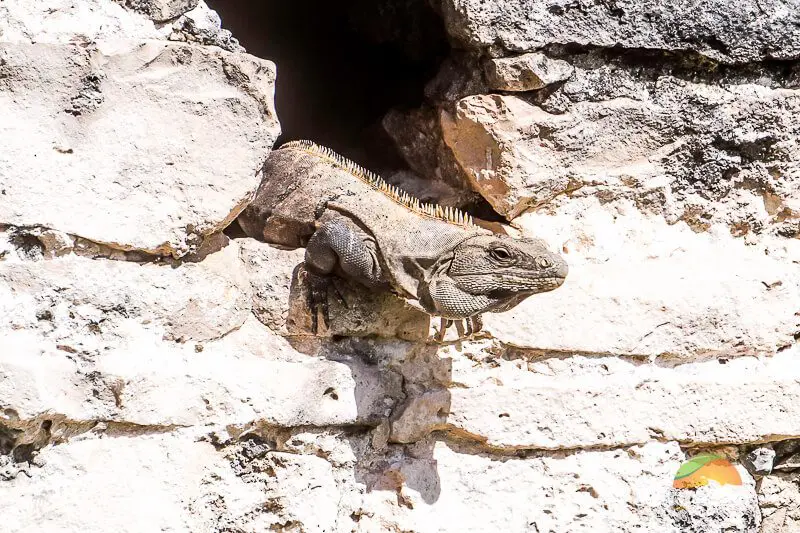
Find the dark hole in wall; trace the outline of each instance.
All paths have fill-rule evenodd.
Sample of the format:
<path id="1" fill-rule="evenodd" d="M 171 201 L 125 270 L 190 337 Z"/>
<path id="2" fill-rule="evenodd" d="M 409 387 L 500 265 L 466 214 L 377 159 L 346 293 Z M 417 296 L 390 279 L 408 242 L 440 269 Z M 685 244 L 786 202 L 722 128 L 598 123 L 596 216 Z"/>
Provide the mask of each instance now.
<path id="1" fill-rule="evenodd" d="M 426 0 L 270 0 L 257 2 L 241 0 L 211 0 L 207 3 L 221 16 L 225 28 L 231 31 L 249 53 L 275 62 L 277 66 L 276 106 L 283 132 L 277 144 L 295 139 L 306 138 L 327 146 L 363 165 L 378 171 L 406 167 L 379 123 L 390 108 L 408 109 L 422 105 L 424 86 L 436 73 L 442 60 L 450 53 L 442 20 Z"/>

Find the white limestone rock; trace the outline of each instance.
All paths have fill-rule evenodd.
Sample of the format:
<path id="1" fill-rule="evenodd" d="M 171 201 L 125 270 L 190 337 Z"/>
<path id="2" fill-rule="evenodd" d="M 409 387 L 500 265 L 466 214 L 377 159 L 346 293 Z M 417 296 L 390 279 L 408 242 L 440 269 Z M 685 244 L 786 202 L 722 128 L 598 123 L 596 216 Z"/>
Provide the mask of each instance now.
<path id="1" fill-rule="evenodd" d="M 0 44 L 3 77 L 0 86 L 0 102 L 8 119 L 0 123 L 0 134 L 6 141 L 0 159 L 0 223 L 22 226 L 42 226 L 123 250 L 139 250 L 154 254 L 183 256 L 197 249 L 205 237 L 227 226 L 244 206 L 259 183 L 255 174 L 279 131 L 272 107 L 274 66 L 269 62 L 241 54 L 231 54 L 214 49 L 155 41 L 137 42 L 116 40 L 90 45 Z"/>
<path id="2" fill-rule="evenodd" d="M 549 212 L 529 213 L 517 220 L 527 234 L 540 237 L 563 254 L 571 269 L 565 284 L 555 291 L 532 296 L 507 313 L 485 315 L 485 329 L 504 343 L 522 348 L 549 351 L 627 355 L 654 358 L 663 356 L 685 360 L 715 356 L 770 355 L 793 344 L 800 325 L 797 306 L 800 296 L 800 240 L 768 237 L 751 244 L 718 226 L 699 234 L 682 223 L 671 225 L 660 216 L 641 212 L 629 201 L 604 202 L 592 197 L 574 199 Z"/>
<path id="3" fill-rule="evenodd" d="M 252 296 L 237 248 L 234 244 L 198 262 L 174 266 L 88 259 L 72 255 L 36 262 L 0 262 L 0 310 L 9 318 L 2 330 L 6 348 L 0 353 L 0 370 L 5 377 L 0 383 L 0 396 L 19 424 L 58 415 L 74 421 L 106 420 L 152 426 L 197 425 L 212 423 L 244 424 L 257 419 L 288 426 L 362 423 L 384 415 L 386 397 L 400 396 L 398 378 L 390 375 L 387 383 L 379 371 L 355 360 L 348 364 L 303 356 L 249 316 Z"/>
<path id="4" fill-rule="evenodd" d="M 210 443 L 197 442 L 197 432 L 181 431 L 138 435 L 134 429 L 127 433 L 105 437 L 101 434 L 65 443 L 48 450 L 46 465 L 32 468 L 30 477 L 22 475 L 10 481 L 0 482 L 0 510 L 4 518 L 4 529 L 9 532 L 33 531 L 91 532 L 114 531 L 124 532 L 147 531 L 208 531 L 216 525 L 220 505 L 233 510 L 255 506 L 260 502 L 260 492 L 234 475 L 226 461 Z"/>
<path id="5" fill-rule="evenodd" d="M 799 479 L 797 473 L 791 474 L 780 474 L 764 477 L 760 482 L 758 488 L 758 496 L 763 516 L 762 533 L 797 533 L 800 529 L 800 489 L 798 483 Z"/>
<path id="6" fill-rule="evenodd" d="M 797 350 L 790 350 L 762 363 L 755 358 L 744 358 L 721 364 L 717 361 L 683 365 L 675 368 L 632 362 L 614 364 L 614 358 L 602 358 L 585 371 L 576 370 L 584 361 L 582 357 L 566 358 L 561 363 L 565 369 L 525 360 L 523 356 L 496 369 L 488 362 L 479 373 L 471 359 L 453 358 L 453 384 L 449 391 L 447 424 L 458 434 L 497 450 L 538 449 L 566 449 L 600 447 L 626 447 L 656 440 L 676 441 L 697 446 L 721 446 L 731 442 L 746 444 L 770 439 L 774 435 L 795 435 L 800 433 L 800 416 L 791 406 L 800 400 L 800 384 L 796 362 Z M 431 428 L 439 428 L 442 422 L 432 415 L 427 421 Z M 775 416 L 764 416 L 765 412 L 781 413 Z"/>
<path id="7" fill-rule="evenodd" d="M 156 28 L 155 24 L 143 15 L 125 9 L 121 3 L 110 0 L 35 0 L 5 0 L 0 6 L 0 42 L 25 43 L 67 44 L 72 41 L 90 42 L 102 39 L 116 39 L 122 37 L 130 39 L 159 39 L 168 35 L 168 30 Z"/>
<path id="8" fill-rule="evenodd" d="M 380 505 L 380 495 L 373 492 L 364 498 L 371 506 L 365 505 L 359 522 L 366 531 L 393 529 L 427 532 L 532 531 L 548 532 L 577 531 L 627 532 L 646 531 L 677 533 L 692 531 L 755 533 L 760 522 L 754 484 L 749 478 L 743 486 L 712 487 L 703 493 L 673 490 L 671 481 L 685 456 L 675 443 L 653 443 L 624 450 L 586 451 L 524 457 L 489 457 L 438 442 L 425 457 L 416 449 L 417 456 L 396 467 L 397 475 L 408 485 L 399 492 L 409 510 L 390 515 L 386 512 L 369 514 L 371 507 Z M 676 502 L 683 503 L 685 514 L 674 514 Z M 685 529 L 688 523 L 695 529 Z"/>

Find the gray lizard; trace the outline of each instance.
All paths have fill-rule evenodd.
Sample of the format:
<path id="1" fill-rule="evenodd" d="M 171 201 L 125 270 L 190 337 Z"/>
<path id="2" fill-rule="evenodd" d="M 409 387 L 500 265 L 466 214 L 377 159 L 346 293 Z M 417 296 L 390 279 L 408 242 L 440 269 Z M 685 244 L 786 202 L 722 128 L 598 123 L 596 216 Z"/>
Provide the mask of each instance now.
<path id="1" fill-rule="evenodd" d="M 561 255 L 551 252 L 541 240 L 500 235 L 475 225 L 471 217 L 456 209 L 422 202 L 334 152 L 309 141 L 292 141 L 273 151 L 265 162 L 262 181 L 253 200 L 238 217 L 239 224 L 248 236 L 271 243 L 292 247 L 305 247 L 305 274 L 309 284 L 309 303 L 312 313 L 312 330 L 316 334 L 319 312 L 328 326 L 328 289 L 331 276 L 345 277 L 369 288 L 392 291 L 403 297 L 417 300 L 426 313 L 442 318 L 439 341 L 454 320 L 467 320 L 467 332 L 474 333 L 482 328 L 481 313 L 507 311 L 532 294 L 553 290 L 562 285 L 569 270 Z"/>

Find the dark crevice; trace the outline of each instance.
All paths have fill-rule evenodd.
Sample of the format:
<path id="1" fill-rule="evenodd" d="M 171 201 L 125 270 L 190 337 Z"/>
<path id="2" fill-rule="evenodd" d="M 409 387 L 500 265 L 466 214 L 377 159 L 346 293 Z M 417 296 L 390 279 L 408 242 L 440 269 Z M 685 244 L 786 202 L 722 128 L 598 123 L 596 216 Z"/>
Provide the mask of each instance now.
<path id="1" fill-rule="evenodd" d="M 277 66 L 276 106 L 283 132 L 277 143 L 304 138 L 323 144 L 373 170 L 384 171 L 405 168 L 405 164 L 380 122 L 390 109 L 409 109 L 419 107 L 423 102 L 425 85 L 435 74 L 450 50 L 443 22 L 426 0 L 311 0 L 290 2 L 275 0 L 257 2 L 210 0 L 209 4 L 222 18 L 224 27 L 232 32 L 249 53 L 275 62 Z"/>

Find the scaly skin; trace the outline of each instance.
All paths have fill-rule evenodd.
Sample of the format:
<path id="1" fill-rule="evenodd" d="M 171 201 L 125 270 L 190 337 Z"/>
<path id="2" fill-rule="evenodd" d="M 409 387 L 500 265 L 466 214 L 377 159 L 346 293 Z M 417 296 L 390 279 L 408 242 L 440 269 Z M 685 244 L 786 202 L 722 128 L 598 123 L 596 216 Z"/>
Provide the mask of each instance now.
<path id="1" fill-rule="evenodd" d="M 343 277 L 374 289 L 392 291 L 406 298 L 416 299 L 429 315 L 442 317 L 441 338 L 452 320 L 466 320 L 472 334 L 481 328 L 481 313 L 507 311 L 532 294 L 553 290 L 563 283 L 568 271 L 567 263 L 538 239 L 518 239 L 496 234 L 472 224 L 470 219 L 458 211 L 422 204 L 354 164 L 327 150 L 307 142 L 293 142 L 271 153 L 265 163 L 262 181 L 253 201 L 238 218 L 246 235 L 265 241 L 292 247 L 306 246 L 305 270 L 310 278 L 314 333 L 318 306 L 327 325 L 327 281 L 332 276 Z"/>

